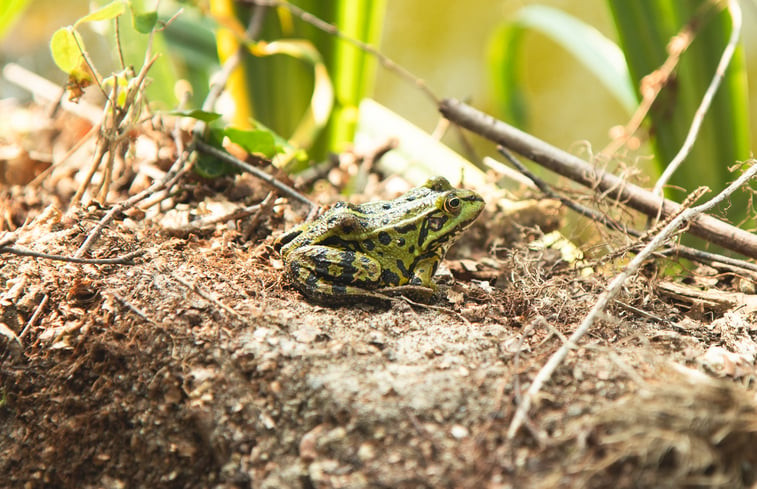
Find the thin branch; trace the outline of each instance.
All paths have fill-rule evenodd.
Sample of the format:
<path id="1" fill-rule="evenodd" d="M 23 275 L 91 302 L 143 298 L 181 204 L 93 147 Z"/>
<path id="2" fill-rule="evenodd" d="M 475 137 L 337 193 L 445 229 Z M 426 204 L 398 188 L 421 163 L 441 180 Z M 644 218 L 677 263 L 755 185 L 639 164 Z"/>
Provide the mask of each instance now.
<path id="1" fill-rule="evenodd" d="M 118 55 L 121 70 L 125 70 L 126 66 L 124 59 L 123 51 L 121 43 L 120 34 L 120 26 L 119 17 L 114 17 L 114 34 L 116 42 L 116 51 Z"/>
<path id="2" fill-rule="evenodd" d="M 201 297 L 214 304 L 231 315 L 244 323 L 249 322 L 249 318 L 244 316 L 211 295 L 195 283 L 193 284 L 173 273 L 169 275 L 187 288 Z"/>
<path id="3" fill-rule="evenodd" d="M 194 221 L 188 223 L 174 228 L 168 228 L 173 231 L 184 232 L 198 232 L 209 228 L 219 223 L 224 223 L 230 221 L 235 221 L 247 217 L 260 211 L 262 203 L 266 202 L 266 199 L 263 202 L 248 206 L 235 209 L 228 213 L 220 216 L 211 216 L 207 218 Z"/>
<path id="4" fill-rule="evenodd" d="M 135 251 L 119 257 L 113 258 L 99 259 L 83 258 L 75 256 L 74 257 L 62 255 L 42 253 L 22 248 L 14 247 L 4 246 L 0 248 L 0 254 L 5 253 L 9 253 L 21 256 L 25 256 L 51 260 L 83 264 L 106 265 L 118 264 L 119 265 L 129 265 L 133 264 L 132 259 L 145 253 L 143 250 Z"/>
<path id="5" fill-rule="evenodd" d="M 306 197 L 287 185 L 279 181 L 272 176 L 240 160 L 229 154 L 203 142 L 198 140 L 193 144 L 196 150 L 214 157 L 231 164 L 251 174 L 267 183 L 281 194 L 306 204 L 312 208 L 316 205 Z"/>
<path id="6" fill-rule="evenodd" d="M 655 184 L 652 192 L 661 196 L 663 192 L 663 188 L 667 183 L 672 175 L 676 171 L 683 161 L 689 154 L 695 142 L 705 116 L 718 89 L 732 58 L 741 33 L 742 23 L 742 17 L 740 8 L 736 0 L 729 0 L 727 8 L 731 16 L 732 24 L 732 31 L 727 44 L 723 52 L 712 80 L 705 93 L 695 114 L 685 140 L 678 152 L 668 165 Z"/>
<path id="7" fill-rule="evenodd" d="M 564 205 L 581 215 L 601 224 L 611 230 L 621 232 L 637 238 L 648 236 L 647 232 L 643 233 L 635 229 L 626 226 L 600 212 L 577 203 L 554 192 L 548 184 L 531 172 L 507 150 L 499 146 L 498 151 L 537 188 L 549 198 L 558 200 Z M 757 273 L 757 264 L 701 250 L 687 246 L 677 244 L 660 253 L 666 255 L 676 255 L 713 266 L 718 268 L 718 263 L 728 266 L 729 270 L 737 268 Z"/>
<path id="8" fill-rule="evenodd" d="M 99 88 L 105 98 L 108 99 L 108 95 L 102 84 L 102 77 L 97 71 L 94 65 L 89 58 L 89 57 L 84 48 L 80 43 L 78 33 L 74 27 L 72 36 L 82 57 L 90 71 L 93 77 L 95 85 Z"/>
<path id="9" fill-rule="evenodd" d="M 32 325 L 36 322 L 49 299 L 48 294 L 45 294 L 40 302 L 36 308 L 33 314 L 30 319 L 29 319 L 20 333 L 18 337 L 19 340 L 23 340 L 24 336 L 25 336 Z"/>
<path id="10" fill-rule="evenodd" d="M 187 164 L 181 154 L 180 155 L 166 174 L 161 180 L 154 183 L 148 188 L 126 200 L 113 206 L 103 217 L 89 234 L 85 241 L 76 252 L 75 257 L 79 258 L 86 254 L 97 239 L 104 228 L 108 224 L 114 219 L 116 215 L 132 207 L 145 198 L 162 188 L 167 188 L 171 186 L 180 178 L 189 171 L 191 164 Z"/>
<path id="11" fill-rule="evenodd" d="M 157 324 L 153 320 L 148 317 L 146 313 L 136 306 L 127 301 L 125 298 L 116 293 L 111 292 L 112 297 L 119 302 L 125 307 L 147 322 L 151 324 Z"/>
<path id="12" fill-rule="evenodd" d="M 641 237 L 641 233 L 633 229 L 628 228 L 617 221 L 600 212 L 577 203 L 563 196 L 559 195 L 551 189 L 547 183 L 539 178 L 531 172 L 507 150 L 503 146 L 498 146 L 497 149 L 518 171 L 526 177 L 543 193 L 548 197 L 559 201 L 564 205 L 581 215 L 601 224 L 612 230 L 622 232 L 638 238 Z"/>
<path id="13" fill-rule="evenodd" d="M 647 258 L 667 241 L 675 231 L 725 201 L 731 194 L 744 185 L 757 174 L 757 161 L 754 161 L 751 167 L 747 170 L 735 181 L 713 198 L 698 206 L 687 209 L 670 221 L 629 263 L 624 270 L 613 279 L 579 326 L 563 345 L 554 353 L 536 375 L 515 413 L 507 432 L 507 438 L 512 440 L 515 436 L 525 420 L 531 405 L 544 384 L 549 380 L 556 369 L 566 357 L 571 349 L 576 347 L 578 342 L 588 331 L 595 322 L 603 313 L 608 304 L 615 299 L 622 286 L 631 275 L 635 274 Z"/>
<path id="14" fill-rule="evenodd" d="M 441 113 L 455 123 L 508 148 L 557 173 L 601 193 L 651 217 L 656 217 L 661 207 L 663 219 L 680 212 L 681 205 L 669 200 L 661 198 L 655 194 L 610 173 L 603 171 L 578 157 L 566 152 L 454 99 L 445 99 L 440 105 Z M 689 232 L 710 242 L 752 258 L 757 258 L 757 235 L 748 232 L 726 223 L 710 215 L 698 214 L 689 223 Z"/>

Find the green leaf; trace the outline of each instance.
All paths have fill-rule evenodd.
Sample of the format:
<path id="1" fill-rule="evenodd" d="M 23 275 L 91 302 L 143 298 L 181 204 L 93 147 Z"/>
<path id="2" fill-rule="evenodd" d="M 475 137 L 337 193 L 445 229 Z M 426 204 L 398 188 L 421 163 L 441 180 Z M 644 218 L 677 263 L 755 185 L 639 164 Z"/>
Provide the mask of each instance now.
<path id="1" fill-rule="evenodd" d="M 321 56 L 316 47 L 312 42 L 306 40 L 288 39 L 269 42 L 262 41 L 248 45 L 251 53 L 256 56 L 263 57 L 275 55 L 287 55 L 313 65 L 313 89 L 310 103 L 290 138 L 292 144 L 299 147 L 311 147 L 319 133 L 327 123 L 333 107 L 334 97 L 333 87 L 326 67 Z"/>
<path id="2" fill-rule="evenodd" d="M 152 31 L 157 23 L 158 16 L 156 11 L 138 11 L 133 4 L 131 7 L 132 20 L 135 30 L 143 34 L 147 34 Z"/>
<path id="3" fill-rule="evenodd" d="M 133 80 L 129 75 L 129 70 L 125 70 L 118 73 L 114 73 L 106 77 L 102 81 L 102 85 L 108 94 L 111 94 L 113 89 L 114 84 L 118 83 L 117 92 L 117 105 L 123 108 L 126 102 L 127 93 L 129 89 L 130 81 Z"/>
<path id="4" fill-rule="evenodd" d="M 204 178 L 213 179 L 228 175 L 232 175 L 239 172 L 233 165 L 231 165 L 210 155 L 199 153 L 193 169 L 197 174 Z"/>
<path id="5" fill-rule="evenodd" d="M 168 114 L 173 115 L 193 118 L 205 122 L 211 122 L 216 120 L 221 117 L 221 114 L 213 112 L 206 111 L 199 109 L 191 109 L 187 110 L 176 110 L 168 112 Z"/>
<path id="6" fill-rule="evenodd" d="M 198 152 L 197 159 L 193 167 L 194 172 L 203 177 L 212 179 L 227 175 L 239 173 L 239 169 L 235 166 L 222 160 L 220 160 L 210 155 Z M 225 152 L 222 145 L 225 134 L 224 129 L 212 128 L 207 135 L 207 143 Z"/>
<path id="7" fill-rule="evenodd" d="M 90 22 L 108 20 L 118 17 L 124 13 L 126 5 L 123 0 L 115 0 L 115 1 L 77 20 L 74 27 L 86 22 Z"/>
<path id="8" fill-rule="evenodd" d="M 79 82 L 92 79 L 84 67 L 86 63 L 80 47 L 83 46 L 83 40 L 71 26 L 58 29 L 53 35 L 50 42 L 51 53 L 54 61 L 58 67 L 76 81 Z"/>
<path id="9" fill-rule="evenodd" d="M 512 22 L 507 23 L 499 29 L 490 45 L 489 62 L 494 71 L 494 85 L 506 114 L 522 120 L 524 115 L 523 100 L 518 87 L 519 69 L 521 65 L 518 61 L 524 34 L 529 31 L 535 31 L 549 38 L 569 53 L 594 74 L 603 85 L 631 114 L 637 106 L 637 99 L 625 61 L 623 53 L 615 43 L 603 35 L 593 27 L 557 9 L 540 5 L 530 5 L 520 9 Z"/>
<path id="10" fill-rule="evenodd" d="M 240 146 L 250 153 L 263 155 L 267 158 L 272 158 L 276 153 L 280 152 L 280 148 L 276 144 L 273 134 L 267 130 L 245 130 L 231 127 L 224 130 L 224 134 L 234 143 Z"/>

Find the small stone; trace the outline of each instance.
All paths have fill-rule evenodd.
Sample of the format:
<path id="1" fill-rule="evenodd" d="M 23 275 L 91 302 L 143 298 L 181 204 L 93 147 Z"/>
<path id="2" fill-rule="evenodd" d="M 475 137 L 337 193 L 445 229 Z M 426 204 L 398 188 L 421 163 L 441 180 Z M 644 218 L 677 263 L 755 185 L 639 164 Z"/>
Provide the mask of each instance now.
<path id="1" fill-rule="evenodd" d="M 461 425 L 453 425 L 450 430 L 450 434 L 456 439 L 461 439 L 465 438 L 469 436 L 469 430 L 465 427 Z"/>

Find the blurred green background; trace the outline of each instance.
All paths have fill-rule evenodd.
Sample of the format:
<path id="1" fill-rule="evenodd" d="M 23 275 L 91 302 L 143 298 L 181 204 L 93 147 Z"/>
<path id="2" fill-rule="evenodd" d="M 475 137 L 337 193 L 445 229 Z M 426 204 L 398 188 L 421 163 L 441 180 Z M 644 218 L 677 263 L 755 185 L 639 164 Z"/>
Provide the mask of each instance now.
<path id="1" fill-rule="evenodd" d="M 525 6 L 537 4 L 554 7 L 581 20 L 612 40 L 618 39 L 606 0 L 543 0 L 539 1 L 477 0 L 462 2 L 443 0 L 431 3 L 418 0 L 387 0 L 380 51 L 424 80 L 438 96 L 459 98 L 499 117 L 503 116 L 492 93 L 491 70 L 487 63 L 489 44 L 495 32 Z M 610 141 L 609 130 L 628 121 L 629 114 L 621 105 L 583 65 L 547 37 L 531 31 L 525 35 L 519 66 L 528 115 L 527 131 L 555 145 L 584 155 L 591 151 L 598 151 Z M 47 43 L 55 30 L 87 13 L 90 4 L 82 0 L 66 0 L 64 9 L 57 0 L 35 0 L 2 43 L 0 62 L 14 61 L 59 83 L 63 83 L 66 77 L 52 64 Z M 428 132 L 433 130 L 439 119 L 436 107 L 415 86 L 380 66 L 376 77 L 374 99 Z M 752 121 L 757 120 L 757 34 L 751 27 L 757 19 L 757 9 L 754 2 L 743 2 L 744 29 L 742 38 L 748 73 L 749 115 Z M 93 36 L 88 45 L 94 58 L 105 64 L 115 59 L 111 47 Z M 29 96 L 21 90 L 3 81 L 0 85 L 0 96 Z M 194 57 L 204 63 L 213 53 L 190 52 L 171 55 Z M 165 58 L 152 74 L 157 77 L 158 70 L 176 70 Z M 757 140 L 757 123 L 750 127 L 752 141 Z M 653 151 L 648 146 L 640 148 L 639 155 L 649 154 Z M 456 147 L 455 138 L 446 138 L 447 142 Z M 483 146 L 484 151 L 491 151 L 491 147 Z"/>

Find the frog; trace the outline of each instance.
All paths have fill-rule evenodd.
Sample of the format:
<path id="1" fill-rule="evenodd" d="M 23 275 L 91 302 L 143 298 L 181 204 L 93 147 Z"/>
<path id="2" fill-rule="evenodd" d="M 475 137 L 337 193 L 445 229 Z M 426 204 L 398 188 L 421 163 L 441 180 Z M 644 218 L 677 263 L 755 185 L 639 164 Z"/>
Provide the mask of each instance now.
<path id="1" fill-rule="evenodd" d="M 433 277 L 450 247 L 481 213 L 485 205 L 484 199 L 475 191 L 453 187 L 445 177 L 436 177 L 392 200 L 374 201 L 358 205 L 342 201 L 338 202 L 313 221 L 304 223 L 281 235 L 275 242 L 275 249 L 279 251 L 291 282 L 306 298 L 323 303 L 336 303 L 375 299 L 381 301 L 395 295 L 409 295 L 428 302 L 437 288 Z"/>

